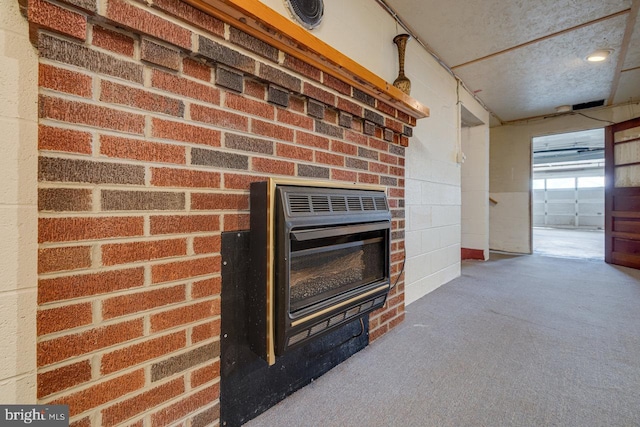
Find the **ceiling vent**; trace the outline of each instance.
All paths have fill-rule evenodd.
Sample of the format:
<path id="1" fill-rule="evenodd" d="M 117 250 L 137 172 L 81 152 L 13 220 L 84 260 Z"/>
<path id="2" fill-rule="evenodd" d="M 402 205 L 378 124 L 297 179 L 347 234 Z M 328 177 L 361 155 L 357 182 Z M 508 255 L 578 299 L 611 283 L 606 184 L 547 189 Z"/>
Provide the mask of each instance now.
<path id="1" fill-rule="evenodd" d="M 575 111 L 593 108 L 595 107 L 599 107 L 604 105 L 605 101 L 604 99 L 600 100 L 594 101 L 578 104 L 576 104 L 572 106 L 572 110 Z"/>

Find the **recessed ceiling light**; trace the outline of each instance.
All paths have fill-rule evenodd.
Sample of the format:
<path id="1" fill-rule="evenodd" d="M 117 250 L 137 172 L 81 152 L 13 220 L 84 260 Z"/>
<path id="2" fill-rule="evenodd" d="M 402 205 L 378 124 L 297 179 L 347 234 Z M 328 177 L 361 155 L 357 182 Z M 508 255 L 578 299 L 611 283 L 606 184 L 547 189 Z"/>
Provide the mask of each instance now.
<path id="1" fill-rule="evenodd" d="M 595 51 L 586 58 L 588 62 L 600 62 L 604 61 L 608 58 L 612 51 L 613 50 L 607 49 L 601 49 Z"/>

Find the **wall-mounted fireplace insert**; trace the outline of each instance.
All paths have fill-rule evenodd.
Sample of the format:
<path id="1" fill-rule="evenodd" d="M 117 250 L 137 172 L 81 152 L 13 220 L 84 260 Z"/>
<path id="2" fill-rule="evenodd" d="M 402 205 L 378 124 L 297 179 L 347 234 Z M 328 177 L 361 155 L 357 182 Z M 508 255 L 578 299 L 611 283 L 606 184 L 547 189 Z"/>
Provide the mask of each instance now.
<path id="1" fill-rule="evenodd" d="M 390 288 L 390 239 L 391 217 L 386 197 L 383 189 L 334 187 L 295 182 L 278 183 L 270 181 L 253 184 L 251 190 L 251 241 L 252 263 L 256 270 L 253 297 L 256 316 L 266 315 L 265 322 L 256 317 L 251 324 L 266 327 L 264 334 L 256 333 L 255 350 L 272 363 L 276 356 L 316 338 L 329 331 L 383 306 Z M 259 309 L 261 293 L 265 295 L 264 309 Z M 266 352 L 261 350 L 262 343 L 267 344 Z"/>

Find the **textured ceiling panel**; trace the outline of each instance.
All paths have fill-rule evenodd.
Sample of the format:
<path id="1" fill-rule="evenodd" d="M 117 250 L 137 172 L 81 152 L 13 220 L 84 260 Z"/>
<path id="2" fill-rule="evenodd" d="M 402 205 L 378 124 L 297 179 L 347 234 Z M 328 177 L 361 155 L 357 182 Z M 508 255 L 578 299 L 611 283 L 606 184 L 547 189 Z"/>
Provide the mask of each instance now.
<path id="1" fill-rule="evenodd" d="M 456 72 L 471 90 L 478 91 L 478 95 L 502 120 L 506 121 L 552 113 L 549 106 L 569 105 L 582 103 L 609 97 L 619 50 L 625 27 L 626 14 L 548 39 L 478 62 L 458 68 Z M 607 62 L 591 64 L 585 61 L 586 54 L 604 46 L 616 49 Z"/>
<path id="2" fill-rule="evenodd" d="M 616 94 L 613 103 L 615 104 L 624 103 L 632 101 L 636 102 L 640 101 L 640 68 L 621 73 L 621 76 Z"/>
<path id="3" fill-rule="evenodd" d="M 628 50 L 623 67 L 623 70 L 628 69 L 640 67 L 640 19 L 637 19 L 628 48 Z"/>
<path id="4" fill-rule="evenodd" d="M 632 0 L 484 0 L 480 1 L 466 0 L 452 0 L 444 2 L 439 0 L 387 0 L 387 2 L 438 55 L 451 67 L 459 65 L 572 27 L 628 9 Z"/>

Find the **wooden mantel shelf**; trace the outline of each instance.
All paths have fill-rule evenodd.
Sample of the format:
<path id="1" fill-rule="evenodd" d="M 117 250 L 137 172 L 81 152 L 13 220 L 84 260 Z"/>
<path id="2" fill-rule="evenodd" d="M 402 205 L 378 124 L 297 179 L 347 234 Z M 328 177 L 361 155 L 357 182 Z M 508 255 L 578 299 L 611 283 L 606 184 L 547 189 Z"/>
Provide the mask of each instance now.
<path id="1" fill-rule="evenodd" d="M 429 108 L 404 93 L 386 81 L 319 39 L 306 30 L 257 0 L 184 0 L 184 1 L 229 24 L 333 76 L 387 103 L 417 119 L 429 117 Z"/>

